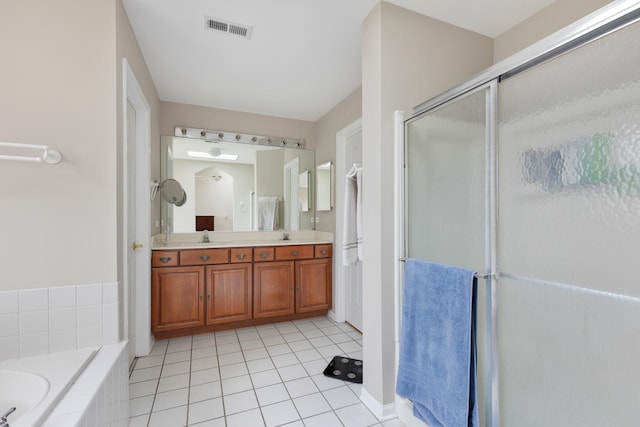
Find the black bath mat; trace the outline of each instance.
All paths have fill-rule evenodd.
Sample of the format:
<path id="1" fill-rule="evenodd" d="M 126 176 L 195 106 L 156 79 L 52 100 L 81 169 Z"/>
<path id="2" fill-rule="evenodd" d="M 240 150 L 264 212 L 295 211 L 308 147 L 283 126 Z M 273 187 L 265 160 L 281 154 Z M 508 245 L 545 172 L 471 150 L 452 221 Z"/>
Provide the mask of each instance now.
<path id="1" fill-rule="evenodd" d="M 324 375 L 330 377 L 355 383 L 362 384 L 362 375 L 363 363 L 361 360 L 353 359 L 342 356 L 335 356 L 324 371 Z"/>

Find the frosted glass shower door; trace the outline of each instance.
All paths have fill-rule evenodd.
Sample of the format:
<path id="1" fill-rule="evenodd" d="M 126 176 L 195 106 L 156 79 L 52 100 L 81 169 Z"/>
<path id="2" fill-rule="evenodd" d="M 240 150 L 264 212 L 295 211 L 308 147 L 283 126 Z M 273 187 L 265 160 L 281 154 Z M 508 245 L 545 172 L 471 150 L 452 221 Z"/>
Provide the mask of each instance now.
<path id="1" fill-rule="evenodd" d="M 406 198 L 406 236 L 407 256 L 482 272 L 486 269 L 485 246 L 485 207 L 486 167 L 485 154 L 486 146 L 486 109 L 488 88 L 472 94 L 458 98 L 437 109 L 430 111 L 408 123 L 406 129 L 406 180 L 405 184 Z"/>
<path id="2" fill-rule="evenodd" d="M 499 89 L 499 189 L 498 264 L 500 268 L 498 329 L 501 426 L 640 426 L 640 205 L 640 24 L 634 24 L 501 82 Z"/>
<path id="3" fill-rule="evenodd" d="M 488 161 L 491 144 L 487 130 L 489 119 L 490 92 L 495 87 L 489 86 L 457 98 L 441 107 L 429 111 L 407 122 L 405 129 L 405 244 L 408 257 L 484 272 L 490 267 L 491 259 L 487 236 L 490 231 L 485 199 L 490 199 L 488 184 L 490 173 Z M 487 295 L 484 280 L 477 288 L 477 385 L 478 393 L 477 400 L 481 425 L 485 426 L 485 403 L 490 400 L 489 392 L 485 392 L 492 377 L 488 367 L 490 340 L 486 328 Z"/>

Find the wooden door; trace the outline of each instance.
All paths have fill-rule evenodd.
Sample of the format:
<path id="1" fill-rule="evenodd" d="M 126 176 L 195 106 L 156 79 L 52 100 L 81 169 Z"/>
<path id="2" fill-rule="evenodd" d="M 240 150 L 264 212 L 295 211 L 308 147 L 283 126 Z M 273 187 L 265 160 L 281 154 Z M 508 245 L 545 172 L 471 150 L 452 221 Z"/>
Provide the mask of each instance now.
<path id="1" fill-rule="evenodd" d="M 205 308 L 205 323 L 209 325 L 251 319 L 251 305 L 252 263 L 235 263 L 234 264 L 207 266 L 205 271 L 206 275 L 206 282 L 207 296 Z"/>
<path id="2" fill-rule="evenodd" d="M 173 267 L 171 268 L 160 268 L 152 269 L 152 332 L 194 327 L 204 325 L 203 305 L 204 285 L 204 267 Z"/>
<path id="3" fill-rule="evenodd" d="M 331 294 L 332 262 L 331 258 L 296 261 L 295 266 L 296 299 L 296 313 L 301 313 L 322 310 L 328 310 L 331 306 Z"/>
<path id="4" fill-rule="evenodd" d="M 292 314 L 294 313 L 294 261 L 279 261 L 275 262 L 254 263 L 253 318 L 261 318 Z"/>

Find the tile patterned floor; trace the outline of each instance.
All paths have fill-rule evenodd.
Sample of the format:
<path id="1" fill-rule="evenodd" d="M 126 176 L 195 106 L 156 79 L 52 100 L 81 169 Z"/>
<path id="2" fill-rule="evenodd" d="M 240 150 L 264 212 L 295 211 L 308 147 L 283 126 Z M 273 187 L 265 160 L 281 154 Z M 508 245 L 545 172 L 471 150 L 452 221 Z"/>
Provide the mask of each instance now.
<path id="1" fill-rule="evenodd" d="M 210 427 L 265 427 L 284 426 L 329 427 L 337 426 L 356 427 L 374 426 L 399 427 L 404 425 L 397 420 L 382 423 L 359 401 L 360 385 L 325 377 L 322 372 L 334 355 L 342 355 L 362 360 L 362 335 L 347 324 L 336 323 L 327 317 L 313 318 L 157 341 L 150 355 L 138 359 L 130 378 L 130 427 L 174 427 L 187 426 Z"/>

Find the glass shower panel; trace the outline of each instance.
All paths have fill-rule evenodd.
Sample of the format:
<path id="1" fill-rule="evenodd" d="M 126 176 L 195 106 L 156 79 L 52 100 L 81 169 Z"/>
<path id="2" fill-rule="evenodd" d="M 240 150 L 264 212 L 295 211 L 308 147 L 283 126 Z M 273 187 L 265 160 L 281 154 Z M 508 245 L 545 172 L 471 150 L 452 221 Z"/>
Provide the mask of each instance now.
<path id="1" fill-rule="evenodd" d="M 406 234 L 407 256 L 428 261 L 484 272 L 490 260 L 485 252 L 485 232 L 486 228 L 485 207 L 486 159 L 485 152 L 487 145 L 486 109 L 489 89 L 481 89 L 469 95 L 461 97 L 438 109 L 428 112 L 407 124 L 406 131 L 406 178 L 405 187 L 407 204 L 406 209 Z M 488 348 L 485 317 L 487 302 L 485 285 L 482 281 L 477 288 L 477 400 L 481 425 L 485 426 L 485 388 L 489 379 L 486 365 Z"/>
<path id="2" fill-rule="evenodd" d="M 640 394 L 640 371 L 637 360 L 640 338 L 640 262 L 640 66 L 640 26 L 634 24 L 504 81 L 499 86 L 499 118 L 498 178 L 499 218 L 498 222 L 499 308 L 498 330 L 499 342 L 501 424 L 524 426 L 629 426 L 638 424 L 637 398 Z"/>
<path id="3" fill-rule="evenodd" d="M 407 125 L 406 169 L 407 231 L 406 241 L 409 257 L 481 271 L 485 271 L 485 182 L 486 98 L 488 88 L 456 100 L 443 107 L 419 117 Z"/>

